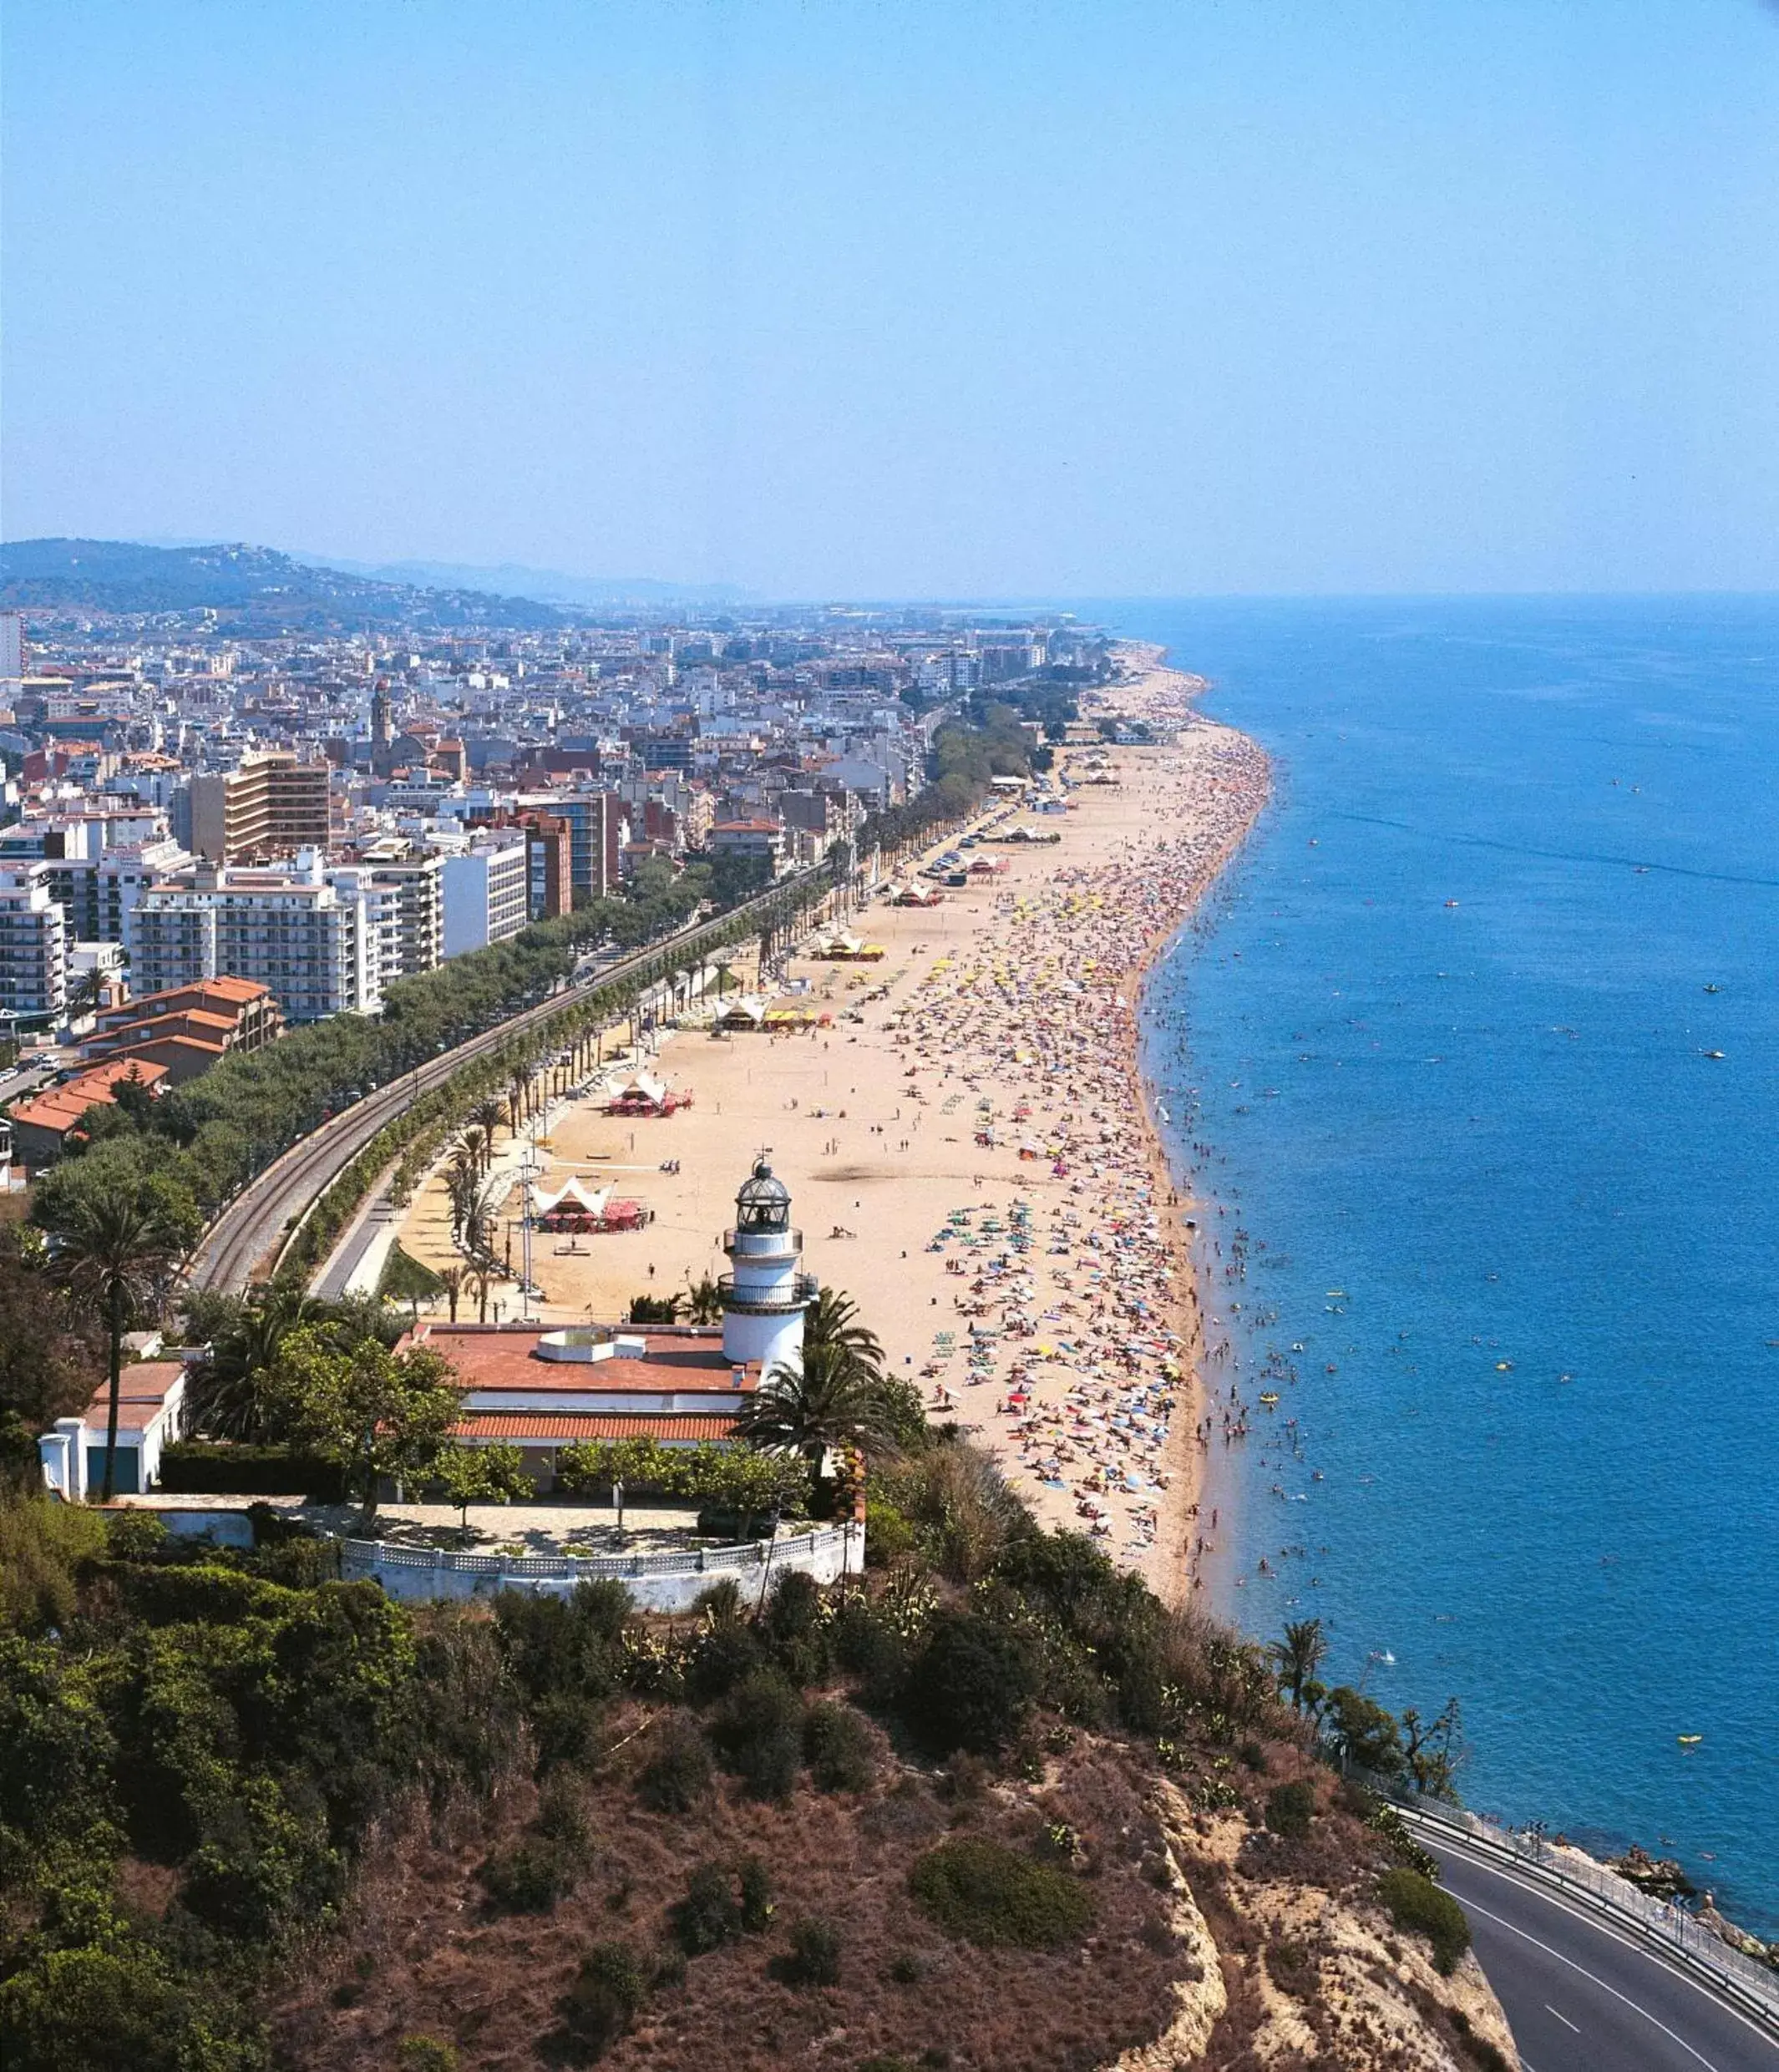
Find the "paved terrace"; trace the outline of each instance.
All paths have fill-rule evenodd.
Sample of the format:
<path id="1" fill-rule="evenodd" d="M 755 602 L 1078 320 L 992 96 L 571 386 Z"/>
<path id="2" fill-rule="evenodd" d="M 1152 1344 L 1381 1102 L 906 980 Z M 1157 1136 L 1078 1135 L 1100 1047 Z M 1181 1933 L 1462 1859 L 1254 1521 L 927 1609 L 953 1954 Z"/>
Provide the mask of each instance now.
<path id="1" fill-rule="evenodd" d="M 361 1539 L 369 1536 L 393 1546 L 530 1556 L 655 1554 L 727 1545 L 729 1542 L 697 1534 L 696 1507 L 626 1504 L 622 1529 L 610 1503 L 550 1502 L 469 1506 L 468 1539 L 462 1535 L 462 1514 L 457 1507 L 438 1504 L 381 1504 L 367 1535 L 359 1528 L 357 1504 L 308 1504 L 294 1497 L 212 1496 L 155 1493 L 119 1500 L 130 1507 L 171 1511 L 243 1513 L 259 1502 L 335 1538 Z"/>

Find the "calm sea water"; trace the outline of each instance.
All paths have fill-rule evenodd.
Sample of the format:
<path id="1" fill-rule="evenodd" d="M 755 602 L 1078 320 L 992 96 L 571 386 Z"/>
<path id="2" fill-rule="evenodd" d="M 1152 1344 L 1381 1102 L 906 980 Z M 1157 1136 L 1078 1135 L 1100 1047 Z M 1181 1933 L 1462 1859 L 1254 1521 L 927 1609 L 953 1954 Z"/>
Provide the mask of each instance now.
<path id="1" fill-rule="evenodd" d="M 1330 1671 L 1396 1708 L 1462 1700 L 1471 1753 L 1461 1787 L 1470 1804 L 1589 1841 L 1660 1845 L 1751 1924 L 1779 1935 L 1779 600 L 1102 605 L 1096 611 L 1216 681 L 1207 711 L 1257 736 L 1277 758 L 1278 798 L 1215 910 L 1156 975 L 1147 1057 L 1228 1255 L 1238 1226 L 1249 1238 L 1246 1277 L 1219 1284 L 1250 1400 L 1270 1348 L 1298 1375 L 1221 1474 L 1227 1551 L 1213 1584 L 1219 1608 L 1262 1635 L 1315 1613 L 1331 1635 Z"/>

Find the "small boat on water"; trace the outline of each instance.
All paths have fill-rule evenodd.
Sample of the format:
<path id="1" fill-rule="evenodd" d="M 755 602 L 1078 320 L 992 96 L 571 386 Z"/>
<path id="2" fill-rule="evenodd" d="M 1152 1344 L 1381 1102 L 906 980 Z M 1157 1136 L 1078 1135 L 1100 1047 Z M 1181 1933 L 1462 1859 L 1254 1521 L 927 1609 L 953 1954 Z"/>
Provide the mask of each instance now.
<path id="1" fill-rule="evenodd" d="M 1281 1399 L 1277 1391 L 1267 1391 L 1261 1393 L 1259 1399 L 1261 1405 L 1269 1408 L 1276 1406 Z"/>
<path id="2" fill-rule="evenodd" d="M 1726 1055 L 1723 1051 L 1717 1050 L 1710 1050 L 1702 1054 L 1706 1059 L 1713 1061 L 1725 1061 Z"/>
<path id="3" fill-rule="evenodd" d="M 1684 1747 L 1693 1747 L 1701 1743 L 1704 1737 L 1698 1734 L 1682 1734 L 1676 1736 L 1678 1744 Z"/>

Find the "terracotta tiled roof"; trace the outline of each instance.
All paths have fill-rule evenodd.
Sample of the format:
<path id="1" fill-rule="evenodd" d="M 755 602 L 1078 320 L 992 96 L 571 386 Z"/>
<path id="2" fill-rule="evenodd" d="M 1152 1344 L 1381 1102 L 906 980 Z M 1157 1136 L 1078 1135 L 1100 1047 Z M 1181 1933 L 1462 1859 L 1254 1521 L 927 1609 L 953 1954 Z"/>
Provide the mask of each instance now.
<path id="1" fill-rule="evenodd" d="M 459 1438 L 540 1442 L 580 1442 L 639 1437 L 652 1438 L 661 1442 L 721 1441 L 729 1437 L 734 1421 L 727 1416 L 654 1416 L 616 1413 L 588 1413 L 581 1415 L 497 1415 L 469 1416 L 454 1429 Z"/>
<path id="2" fill-rule="evenodd" d="M 89 1106 L 112 1101 L 114 1086 L 134 1075 L 145 1088 L 150 1088 L 165 1075 L 167 1067 L 155 1061 L 126 1056 L 85 1070 L 59 1087 L 53 1088 L 12 1108 L 12 1121 L 65 1134 Z"/>

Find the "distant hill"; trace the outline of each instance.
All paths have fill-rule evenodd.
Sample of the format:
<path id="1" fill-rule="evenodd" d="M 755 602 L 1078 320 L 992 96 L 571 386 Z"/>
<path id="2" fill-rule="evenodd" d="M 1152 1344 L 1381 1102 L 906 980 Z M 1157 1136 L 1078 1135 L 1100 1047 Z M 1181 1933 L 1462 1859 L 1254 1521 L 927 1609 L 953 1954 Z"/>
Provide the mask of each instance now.
<path id="1" fill-rule="evenodd" d="M 672 603 L 718 606 L 742 600 L 748 593 L 730 585 L 680 584 L 651 578 L 611 579 L 583 577 L 510 563 L 487 566 L 421 561 L 372 564 L 307 553 L 300 558 L 316 565 L 388 583 L 449 589 L 464 588 L 572 606 L 653 606 Z"/>
<path id="2" fill-rule="evenodd" d="M 251 634 L 367 626 L 542 627 L 562 623 L 560 613 L 533 598 L 499 595 L 470 588 L 371 580 L 359 574 L 309 565 L 273 550 L 242 545 L 156 548 L 130 542 L 69 539 L 40 539 L 0 544 L 0 605 L 135 616 L 213 610 L 227 629 Z"/>

